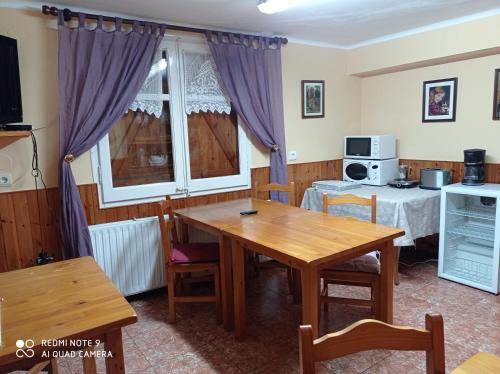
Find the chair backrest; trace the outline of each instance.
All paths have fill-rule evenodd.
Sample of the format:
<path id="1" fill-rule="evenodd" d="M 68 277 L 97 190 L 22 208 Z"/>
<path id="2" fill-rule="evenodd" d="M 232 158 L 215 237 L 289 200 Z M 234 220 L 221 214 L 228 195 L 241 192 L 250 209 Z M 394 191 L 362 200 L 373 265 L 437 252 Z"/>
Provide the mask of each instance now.
<path id="1" fill-rule="evenodd" d="M 160 230 L 165 261 L 167 262 L 171 262 L 171 242 L 177 243 L 178 241 L 174 215 L 171 197 L 167 196 L 165 200 L 160 202 L 156 204 L 156 210 L 159 222 Z M 168 214 L 168 219 L 165 219 L 165 214 Z"/>
<path id="2" fill-rule="evenodd" d="M 300 326 L 299 331 L 301 373 L 306 374 L 315 373 L 315 363 L 338 358 L 351 354 L 368 350 L 379 349 L 413 351 L 426 351 L 427 374 L 443 374 L 445 370 L 444 343 L 444 333 L 442 316 L 438 314 L 426 314 L 425 319 L 426 329 L 416 329 L 409 327 L 400 327 L 391 325 L 375 320 L 368 319 L 359 321 L 338 332 L 326 335 L 313 341 L 312 326 Z"/>
<path id="3" fill-rule="evenodd" d="M 289 199 L 289 203 L 292 207 L 296 205 L 296 191 L 295 184 L 292 180 L 289 185 L 284 185 L 276 183 L 272 183 L 264 185 L 254 185 L 253 192 L 253 196 L 256 198 L 260 198 L 259 195 L 263 193 L 268 193 L 274 191 L 284 192 L 288 193 Z"/>
<path id="4" fill-rule="evenodd" d="M 332 205 L 338 205 L 351 204 L 367 206 L 371 206 L 371 222 L 376 224 L 376 194 L 372 194 L 371 198 L 365 198 L 361 197 L 351 194 L 346 194 L 337 196 L 329 197 L 325 191 L 323 194 L 323 212 L 328 214 L 328 207 Z"/>

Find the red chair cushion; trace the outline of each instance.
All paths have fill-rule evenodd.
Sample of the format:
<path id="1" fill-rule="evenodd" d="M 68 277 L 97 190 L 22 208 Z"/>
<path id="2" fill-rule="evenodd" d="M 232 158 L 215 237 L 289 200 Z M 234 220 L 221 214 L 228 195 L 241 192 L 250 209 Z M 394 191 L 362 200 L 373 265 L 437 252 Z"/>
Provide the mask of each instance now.
<path id="1" fill-rule="evenodd" d="M 171 255 L 173 263 L 189 263 L 212 262 L 217 262 L 219 259 L 219 247 L 218 243 L 178 243 L 173 245 Z"/>

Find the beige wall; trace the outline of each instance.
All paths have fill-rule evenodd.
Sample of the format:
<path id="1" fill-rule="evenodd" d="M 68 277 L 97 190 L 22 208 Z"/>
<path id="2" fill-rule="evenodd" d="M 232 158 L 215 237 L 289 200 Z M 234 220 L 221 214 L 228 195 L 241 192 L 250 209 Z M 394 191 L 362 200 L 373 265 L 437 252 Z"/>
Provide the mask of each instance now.
<path id="1" fill-rule="evenodd" d="M 342 158 L 343 152 L 343 137 L 348 134 L 357 134 L 359 127 L 359 115 L 361 79 L 347 75 L 347 51 L 290 43 L 282 49 L 283 85 L 285 124 L 287 151 L 297 150 L 297 160 L 288 163 L 299 163 Z M 316 119 L 301 119 L 301 80 L 325 80 L 325 117 Z M 264 155 L 260 149 L 254 147 L 253 158 L 254 167 L 268 165 L 268 157 Z"/>
<path id="2" fill-rule="evenodd" d="M 283 48 L 283 71 L 285 123 L 288 150 L 296 149 L 298 157 L 296 162 L 304 162 L 324 160 L 341 157 L 342 149 L 341 138 L 344 134 L 357 131 L 359 123 L 360 79 L 346 75 L 346 52 L 327 48 L 313 47 L 296 44 L 289 44 Z M 0 8 L 0 34 L 18 39 L 24 119 L 24 123 L 33 125 L 39 143 L 40 165 L 49 186 L 57 186 L 58 112 L 57 85 L 57 34 L 55 22 L 50 18 L 41 16 L 39 12 Z M 31 140 L 25 139 L 0 150 L 0 170 L 9 168 L 9 158 L 13 160 L 14 166 L 12 171 L 14 178 L 13 188 L 0 188 L 0 193 L 15 190 L 33 189 L 34 185 L 30 172 L 31 156 Z M 324 79 L 326 83 L 326 115 L 324 119 L 301 120 L 300 79 Z M 88 152 L 75 161 L 72 165 L 77 184 L 93 183 L 90 157 Z M 267 156 L 257 143 L 253 147 L 253 167 L 265 166 L 269 164 Z"/>
<path id="3" fill-rule="evenodd" d="M 492 49 L 498 49 L 500 45 L 500 15 L 498 15 L 451 26 L 404 37 L 351 50 L 348 54 L 348 74 L 365 75 L 371 72 L 401 66 L 415 64 L 436 59 L 447 58 L 451 59 L 455 56 L 474 54 L 486 53 Z"/>
<path id="4" fill-rule="evenodd" d="M 33 125 L 39 145 L 40 161 L 47 181 L 52 184 L 56 177 L 57 168 L 48 165 L 55 165 L 56 160 L 55 156 L 58 145 L 58 131 L 57 127 L 58 119 L 57 94 L 57 35 L 56 30 L 48 27 L 45 19 L 33 16 L 27 12 L 8 9 L 0 9 L 0 34 L 12 37 L 18 40 L 18 51 L 20 63 L 20 70 L 24 119 L 24 123 Z M 31 189 L 34 184 L 30 172 L 32 152 L 31 139 L 23 139 L 0 151 L 0 170 L 10 170 L 10 159 L 13 163 L 13 176 L 14 182 L 13 189 Z M 8 190 L 3 187 L 0 192 Z"/>
<path id="5" fill-rule="evenodd" d="M 492 56 L 387 74 L 362 79 L 361 124 L 361 132 L 365 134 L 394 133 L 398 140 L 398 154 L 400 158 L 459 161 L 463 160 L 463 150 L 469 148 L 483 148 L 487 150 L 487 161 L 500 163 L 500 121 L 492 121 L 493 103 L 494 69 L 500 68 L 500 55 Z M 421 123 L 423 81 L 458 77 L 458 81 L 456 122 L 440 123 Z M 419 45 L 413 45 L 415 50 Z"/>
<path id="6" fill-rule="evenodd" d="M 17 39 L 20 69 L 21 84 L 23 107 L 23 123 L 32 125 L 37 139 L 38 145 L 40 168 L 43 173 L 48 186 L 52 187 L 57 185 L 57 165 L 59 141 L 58 120 L 57 63 L 57 31 L 54 19 L 43 17 L 39 12 L 33 11 L 0 8 L 0 34 Z M 34 189 L 34 181 L 31 175 L 31 168 L 32 148 L 31 139 L 26 138 L 0 150 L 0 170 L 9 170 L 13 175 L 14 182 L 12 188 L 1 188 L 0 192 Z M 92 174 L 90 166 L 90 158 L 87 153 L 74 163 L 75 177 L 78 183 L 88 183 L 92 181 Z M 10 160 L 14 167 L 10 170 Z"/>

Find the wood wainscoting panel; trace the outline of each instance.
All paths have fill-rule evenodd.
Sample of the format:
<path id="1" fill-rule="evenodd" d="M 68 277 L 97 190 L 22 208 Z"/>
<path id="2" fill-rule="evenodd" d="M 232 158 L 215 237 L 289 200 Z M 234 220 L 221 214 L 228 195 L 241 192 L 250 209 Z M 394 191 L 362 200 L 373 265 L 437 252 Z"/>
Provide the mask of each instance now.
<path id="1" fill-rule="evenodd" d="M 58 226 L 59 194 L 57 188 L 50 188 L 46 190 L 38 190 L 38 201 L 41 208 L 38 215 L 37 191 L 33 190 L 4 193 L 0 193 L 0 272 L 29 267 L 34 265 L 37 256 L 42 248 L 57 259 L 62 259 L 62 253 Z M 156 215 L 154 203 L 133 205 L 121 207 L 103 209 L 99 207 L 97 184 L 79 185 L 79 190 L 87 221 L 89 225 L 99 224 L 152 216 Z M 342 178 L 342 160 L 329 160 L 316 162 L 288 165 L 289 179 L 296 183 L 298 195 L 298 204 L 300 204 L 304 191 L 314 180 Z M 175 208 L 200 205 L 241 198 L 251 197 L 251 190 L 239 191 L 176 199 L 174 200 Z M 269 183 L 269 167 L 251 169 L 252 183 L 263 184 Z"/>
<path id="2" fill-rule="evenodd" d="M 59 196 L 57 188 L 38 190 L 38 199 L 40 206 L 40 214 L 38 214 L 37 192 L 33 190 L 8 193 L 0 193 L 0 271 L 14 270 L 31 266 L 35 264 L 35 260 L 41 248 L 57 258 L 61 258 L 58 225 Z"/>
<path id="3" fill-rule="evenodd" d="M 38 191 L 38 200 L 41 208 L 39 216 L 37 206 L 37 192 L 33 190 L 4 193 L 0 193 L 0 272 L 34 266 L 36 257 L 42 248 L 57 259 L 62 259 L 62 253 L 58 225 L 59 195 L 57 187 Z M 89 225 L 99 224 L 151 216 L 155 216 L 154 204 L 140 204 L 121 207 L 103 209 L 99 208 L 97 184 L 79 185 L 79 189 L 87 220 Z M 342 160 L 328 160 L 315 162 L 288 165 L 289 180 L 295 182 L 297 191 L 297 206 L 301 203 L 305 189 L 317 180 L 342 179 Z M 419 179 L 421 169 L 426 167 L 445 168 L 453 171 L 453 182 L 460 182 L 463 174 L 463 162 L 435 161 L 401 159 L 399 163 L 411 166 L 411 178 Z M 173 200 L 176 208 L 201 205 L 251 196 L 251 190 L 240 191 L 177 199 Z M 253 185 L 269 184 L 269 167 L 253 168 L 251 172 Z M 490 183 L 500 183 L 500 164 L 486 164 L 486 180 Z"/>

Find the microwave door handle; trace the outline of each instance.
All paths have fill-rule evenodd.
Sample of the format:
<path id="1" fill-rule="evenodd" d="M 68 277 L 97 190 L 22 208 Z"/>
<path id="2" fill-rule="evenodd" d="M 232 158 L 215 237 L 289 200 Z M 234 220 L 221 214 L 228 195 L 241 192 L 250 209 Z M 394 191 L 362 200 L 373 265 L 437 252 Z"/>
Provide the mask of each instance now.
<path id="1" fill-rule="evenodd" d="M 367 169 L 368 169 L 367 172 L 367 180 L 371 180 L 371 162 L 368 162 Z"/>

